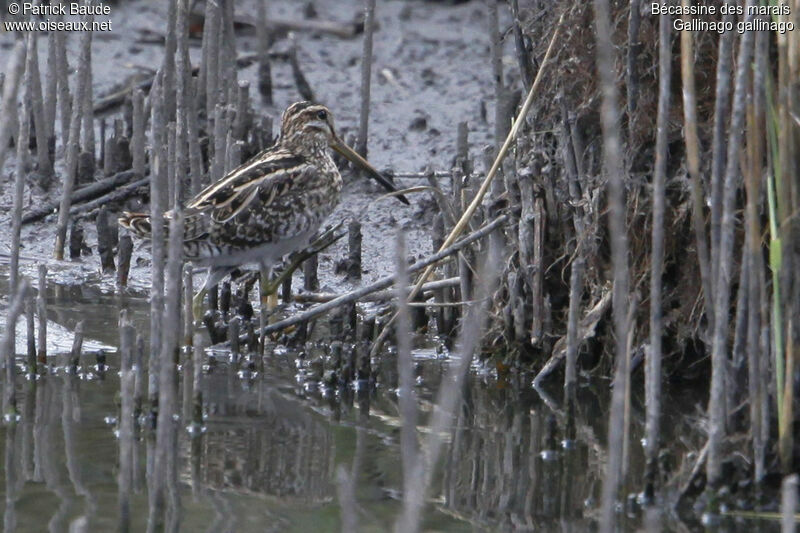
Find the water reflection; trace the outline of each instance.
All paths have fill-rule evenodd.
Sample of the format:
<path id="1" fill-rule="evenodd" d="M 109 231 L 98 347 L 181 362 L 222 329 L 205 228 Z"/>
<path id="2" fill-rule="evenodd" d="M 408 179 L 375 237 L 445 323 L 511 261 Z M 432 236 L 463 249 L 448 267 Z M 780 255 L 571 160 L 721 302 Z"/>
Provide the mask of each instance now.
<path id="1" fill-rule="evenodd" d="M 390 356 L 376 365 L 376 389 L 325 391 L 300 380 L 295 358 L 281 350 L 268 359 L 264 373 L 243 380 L 236 367 L 221 359 L 198 376 L 199 396 L 193 389 L 196 374 L 187 353 L 179 382 L 183 416 L 174 422 L 178 443 L 167 450 L 164 513 L 151 510 L 148 493 L 155 462 L 155 434 L 150 427 L 134 427 L 135 403 L 120 401 L 120 368 L 127 392 L 142 386 L 147 377 L 129 370 L 131 364 L 146 367 L 135 357 L 123 366 L 118 356 L 108 355 L 109 370 L 93 369 L 94 353 L 85 353 L 76 376 L 59 370 L 34 382 L 18 380 L 21 422 L 0 428 L 0 441 L 4 445 L 2 510 L 5 531 L 146 531 L 150 515 L 164 516 L 163 527 L 170 531 L 338 531 L 358 524 L 363 531 L 391 530 L 401 506 L 403 477 L 400 456 L 400 424 L 395 363 Z M 531 390 L 529 376 L 499 379 L 486 372 L 473 374 L 447 434 L 422 527 L 446 532 L 477 529 L 583 531 L 594 528 L 595 511 L 606 454 L 607 383 L 578 389 L 573 417 L 562 401 L 559 387 L 548 392 Z M 85 335 L 116 346 L 120 335 L 117 324 L 120 308 L 129 306 L 137 334 L 145 331 L 147 322 L 138 309 L 147 306 L 114 295 L 70 293 L 87 319 Z M 704 400 L 687 397 L 668 402 L 664 438 L 678 461 L 689 451 L 699 449 L 704 439 L 685 416 Z M 424 436 L 447 360 L 417 359 L 420 436 Z M 620 523 L 625 530 L 686 529 L 670 512 L 645 513 L 628 504 L 621 506 Z M 638 482 L 644 463 L 640 445 L 643 406 L 634 397 L 628 479 Z M 202 397 L 202 432 L 186 432 L 198 397 Z M 69 326 L 69 318 L 58 311 L 69 303 L 52 294 L 53 319 Z M 752 529 L 752 523 L 729 522 L 722 526 L 731 531 Z M 778 530 L 774 524 L 759 523 L 761 530 Z M 141 336 L 128 342 L 147 347 Z"/>
<path id="2" fill-rule="evenodd" d="M 208 410 L 207 431 L 203 438 L 203 462 L 199 482 L 206 488 L 217 490 L 230 490 L 257 493 L 305 504 L 319 504 L 331 498 L 335 447 L 331 429 L 323 418 L 306 409 L 294 399 L 273 393 L 261 386 L 242 392 L 238 382 L 231 382 L 227 375 L 212 375 L 208 377 L 205 395 Z"/>

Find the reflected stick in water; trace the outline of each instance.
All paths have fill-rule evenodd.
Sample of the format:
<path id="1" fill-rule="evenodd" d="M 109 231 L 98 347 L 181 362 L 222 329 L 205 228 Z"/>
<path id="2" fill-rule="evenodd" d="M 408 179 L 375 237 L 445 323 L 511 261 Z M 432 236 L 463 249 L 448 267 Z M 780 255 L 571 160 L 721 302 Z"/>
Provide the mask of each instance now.
<path id="1" fill-rule="evenodd" d="M 40 370 L 42 373 L 46 369 L 47 361 L 47 305 L 46 301 L 47 283 L 47 267 L 43 264 L 38 264 L 38 292 L 36 302 L 36 311 L 38 315 L 38 344 L 37 363 L 41 366 Z"/>
<path id="2" fill-rule="evenodd" d="M 76 376 L 71 372 L 65 370 L 63 374 L 61 421 L 64 441 L 64 450 L 69 478 L 75 494 L 83 496 L 86 502 L 86 513 L 91 516 L 96 508 L 96 503 L 92 494 L 84 484 L 76 451 L 74 432 L 74 423 L 80 421 L 80 405 L 78 401 L 75 385 Z M 75 340 L 72 353 L 79 353 L 82 340 L 82 334 L 83 322 L 79 322 L 75 332 Z"/>
<path id="3" fill-rule="evenodd" d="M 25 302 L 30 286 L 27 280 L 23 278 L 8 310 L 5 330 L 0 347 L 0 359 L 6 367 L 5 377 L 4 412 L 6 419 L 14 420 L 17 414 L 16 401 L 16 373 L 14 335 L 16 324 L 25 307 Z"/>
<path id="4" fill-rule="evenodd" d="M 134 403 L 133 399 L 135 382 L 133 367 L 136 334 L 135 329 L 131 323 L 127 309 L 121 312 L 120 327 L 120 345 L 121 359 L 120 392 L 121 403 L 119 421 L 119 472 L 118 479 L 119 493 L 118 497 L 119 509 L 119 531 L 124 533 L 130 530 L 130 497 L 132 486 L 132 449 L 134 445 Z"/>
<path id="5" fill-rule="evenodd" d="M 26 330 L 27 360 L 27 374 L 29 378 L 29 383 L 31 390 L 35 390 L 36 382 L 35 376 L 37 371 L 36 352 L 35 314 L 35 297 L 30 293 L 26 299 Z"/>
<path id="6" fill-rule="evenodd" d="M 193 269 L 191 264 L 184 265 L 183 280 L 184 302 L 184 324 L 182 356 L 183 390 L 183 399 L 182 415 L 184 423 L 191 421 L 192 414 L 193 380 L 194 364 L 193 358 L 194 338 L 194 322 L 192 308 L 192 300 L 194 291 L 193 286 Z"/>
<path id="7" fill-rule="evenodd" d="M 17 428 L 16 423 L 11 423 L 6 428 L 5 457 L 4 469 L 5 467 L 5 490 L 4 531 L 9 532 L 15 531 L 17 526 L 16 507 L 17 494 L 20 487 L 18 482 L 19 474 L 17 466 L 16 438 Z"/>
<path id="8" fill-rule="evenodd" d="M 404 491 L 403 511 L 395 524 L 395 531 L 404 532 L 415 532 L 419 530 L 425 495 L 430 485 L 443 443 L 442 437 L 451 421 L 455 409 L 462 398 L 464 380 L 471 364 L 474 352 L 479 346 L 485 319 L 497 279 L 497 254 L 493 249 L 488 255 L 486 262 L 480 270 L 479 282 L 475 290 L 476 302 L 470 305 L 466 311 L 456 350 L 453 355 L 453 362 L 443 379 L 430 425 L 430 429 L 422 457 L 416 463 L 411 474 L 411 486 Z"/>
<path id="9" fill-rule="evenodd" d="M 80 364 L 80 356 L 82 352 L 83 337 L 84 321 L 79 321 L 76 326 L 74 332 L 73 342 L 69 357 L 68 366 L 66 364 L 64 369 L 73 375 L 77 374 Z"/>
<path id="10" fill-rule="evenodd" d="M 59 381 L 46 379 L 41 381 L 37 388 L 33 435 L 34 441 L 34 472 L 33 481 L 44 482 L 48 490 L 52 492 L 58 499 L 58 505 L 48 523 L 48 531 L 63 531 L 67 529 L 66 517 L 71 513 L 74 496 L 73 490 L 69 488 L 62 474 L 64 456 L 60 446 L 60 440 L 57 434 L 59 419 L 62 409 L 62 398 L 59 387 L 64 385 Z"/>
<path id="11" fill-rule="evenodd" d="M 342 464 L 337 467 L 337 492 L 341 513 L 341 523 L 342 531 L 358 531 L 356 505 L 354 494 L 355 488 L 355 481 L 353 477 Z"/>
<path id="12" fill-rule="evenodd" d="M 798 474 L 793 474 L 783 479 L 782 486 L 781 513 L 782 533 L 794 533 L 796 530 L 797 517 L 796 515 L 798 503 Z"/>

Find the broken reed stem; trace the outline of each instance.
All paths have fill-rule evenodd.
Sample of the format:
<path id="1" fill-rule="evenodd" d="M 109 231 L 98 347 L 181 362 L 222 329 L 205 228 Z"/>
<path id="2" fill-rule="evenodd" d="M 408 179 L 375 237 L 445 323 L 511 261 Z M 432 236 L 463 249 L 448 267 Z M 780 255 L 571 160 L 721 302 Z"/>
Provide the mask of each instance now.
<path id="1" fill-rule="evenodd" d="M 396 245 L 396 261 L 395 292 L 397 300 L 397 319 L 395 325 L 395 333 L 397 341 L 398 389 L 398 397 L 399 409 L 402 421 L 400 443 L 402 463 L 404 498 L 404 502 L 410 500 L 413 487 L 413 478 L 411 474 L 417 463 L 417 422 L 414 365 L 411 349 L 411 331 L 407 292 L 408 281 L 406 252 L 404 232 L 400 230 L 397 234 Z"/>
<path id="2" fill-rule="evenodd" d="M 665 238 L 664 223 L 665 219 L 668 125 L 671 102 L 670 86 L 672 74 L 671 69 L 671 17 L 665 16 L 659 18 L 659 91 L 656 132 L 656 155 L 653 178 L 653 196 L 650 301 L 650 351 L 645 365 L 646 411 L 646 455 L 647 462 L 645 474 L 646 483 L 650 485 L 655 484 L 660 433 L 662 346 L 663 322 L 662 295 L 662 280 L 664 269 L 664 242 Z"/>
<path id="3" fill-rule="evenodd" d="M 756 38 L 753 79 L 753 100 L 747 128 L 748 134 L 748 158 L 750 162 L 746 176 L 745 241 L 748 250 L 749 274 L 747 281 L 748 294 L 747 343 L 749 413 L 754 462 L 754 481 L 759 484 L 765 474 L 765 441 L 762 434 L 769 424 L 762 419 L 761 412 L 767 408 L 768 398 L 762 385 L 769 366 L 764 360 L 760 340 L 762 327 L 760 311 L 762 303 L 759 283 L 761 279 L 761 228 L 758 210 L 760 183 L 762 178 L 763 160 L 765 145 L 763 136 L 759 133 L 766 127 L 765 118 L 765 108 L 768 34 L 759 31 Z"/>
<path id="4" fill-rule="evenodd" d="M 576 255 L 571 264 L 569 300 L 567 332 L 566 351 L 565 384 L 565 395 L 568 401 L 574 400 L 577 384 L 577 360 L 579 344 L 578 334 L 581 297 L 583 289 L 583 278 L 585 266 L 582 250 L 576 250 Z"/>
<path id="5" fill-rule="evenodd" d="M 0 107 L 0 124 L 4 125 L 0 130 L 0 168 L 3 168 L 6 152 L 8 148 L 10 139 L 13 132 L 7 125 L 13 124 L 14 120 L 12 113 L 18 113 L 17 98 L 18 90 L 25 66 L 25 61 L 26 49 L 23 40 L 18 40 L 5 66 L 5 79 L 3 84 L 2 99 Z"/>
<path id="6" fill-rule="evenodd" d="M 167 195 L 165 208 L 175 206 L 177 201 L 175 173 L 176 145 L 176 126 L 175 122 L 169 122 L 166 128 L 167 148 L 166 146 L 167 160 Z"/>
<path id="7" fill-rule="evenodd" d="M 193 287 L 193 268 L 191 264 L 185 264 L 183 274 L 184 319 L 183 326 L 183 333 L 182 346 L 191 347 L 193 343 L 194 323 L 192 309 L 192 299 L 194 294 Z M 182 359 L 184 364 L 188 363 L 191 364 L 191 357 L 186 357 Z M 190 371 L 187 375 L 191 375 Z"/>
<path id="8" fill-rule="evenodd" d="M 710 272 L 712 289 L 716 290 L 719 264 L 719 249 L 723 191 L 723 176 L 726 160 L 726 132 L 725 128 L 731 89 L 730 83 L 732 64 L 732 53 L 735 36 L 734 32 L 725 32 L 720 35 L 717 62 L 714 117 L 714 125 L 712 145 L 711 196 L 710 200 L 711 206 L 711 229 Z M 735 16 L 729 13 L 723 19 L 726 24 L 733 23 Z M 710 301 L 708 307 L 716 307 L 716 301 Z M 712 332 L 714 327 L 712 322 L 710 326 Z M 725 4 L 734 4 L 729 0 Z"/>
<path id="9" fill-rule="evenodd" d="M 162 346 L 162 318 L 164 307 L 164 270 L 165 252 L 164 248 L 165 234 L 164 224 L 158 222 L 163 220 L 165 208 L 167 184 L 167 158 L 165 142 L 165 121 L 162 96 L 163 88 L 158 75 L 150 94 L 151 118 L 151 137 L 152 141 L 150 192 L 150 220 L 156 222 L 151 224 L 151 250 L 152 254 L 151 279 L 150 341 L 148 387 L 148 399 L 151 404 L 151 409 L 155 409 L 159 396 L 159 356 Z"/>
<path id="10" fill-rule="evenodd" d="M 371 86 L 371 71 L 373 56 L 373 38 L 375 26 L 375 12 L 376 0 L 365 0 L 364 21 L 364 34 L 361 71 L 361 85 L 360 94 L 361 98 L 359 127 L 357 140 L 355 148 L 357 152 L 365 158 L 367 157 L 368 125 L 369 121 L 370 96 Z"/>
<path id="11" fill-rule="evenodd" d="M 639 34 L 641 19 L 641 6 L 642 0 L 630 0 L 629 10 L 627 42 L 626 73 L 626 89 L 627 103 L 626 105 L 628 117 L 629 140 L 633 138 L 634 127 L 636 123 L 635 118 L 635 113 L 637 104 L 639 88 L 639 79 L 637 67 L 637 58 L 641 48 L 639 40 Z"/>
<path id="12" fill-rule="evenodd" d="M 682 88 L 684 116 L 684 133 L 688 171 L 689 171 L 692 203 L 692 225 L 694 230 L 700 273 L 704 296 L 704 311 L 709 325 L 713 324 L 712 283 L 708 241 L 705 224 L 704 209 L 703 187 L 700 171 L 700 143 L 698 133 L 694 67 L 693 32 L 684 30 L 681 34 L 681 60 Z M 688 8 L 691 0 L 682 0 L 684 7 Z M 691 15 L 684 15 L 684 22 L 688 23 L 691 19 Z"/>
<path id="13" fill-rule="evenodd" d="M 490 56 L 495 99 L 495 125 L 494 154 L 498 153 L 501 145 L 501 140 L 506 129 L 506 125 L 502 124 L 501 107 L 502 107 L 503 91 L 502 47 L 499 29 L 498 14 L 498 0 L 487 0 L 487 28 L 489 36 Z"/>
<path id="14" fill-rule="evenodd" d="M 132 168 L 135 173 L 141 177 L 145 176 L 146 155 L 145 146 L 145 128 L 146 120 L 144 112 L 145 105 L 143 92 L 137 88 L 132 92 L 132 135 L 130 144 L 132 160 L 133 161 Z"/>
<path id="15" fill-rule="evenodd" d="M 451 246 L 455 241 L 468 226 L 471 219 L 486 194 L 517 134 L 534 100 L 535 95 L 541 82 L 545 68 L 549 62 L 556 42 L 561 30 L 566 12 L 566 10 L 561 14 L 555 27 L 545 55 L 542 61 L 533 84 L 502 145 L 486 177 L 467 208 L 442 244 L 441 251 Z M 409 295 L 409 301 L 413 301 L 421 288 L 433 272 L 434 267 L 432 263 L 416 281 L 414 288 Z M 384 329 L 374 343 L 370 355 L 374 357 L 381 348 L 387 337 L 393 318 L 385 324 Z"/>
<path id="16" fill-rule="evenodd" d="M 74 188 L 77 169 L 77 163 L 79 148 L 79 140 L 81 124 L 82 105 L 86 97 L 89 82 L 88 78 L 91 44 L 91 32 L 85 32 L 81 35 L 80 44 L 80 53 L 75 91 L 73 97 L 69 131 L 69 140 L 66 144 L 66 165 L 64 182 L 62 188 L 62 195 L 59 207 L 54 255 L 56 260 L 63 260 L 66 235 L 72 193 Z"/>
<path id="17" fill-rule="evenodd" d="M 153 490 L 150 496 L 150 514 L 148 520 L 148 530 L 163 519 L 156 514 L 162 511 L 164 504 L 164 492 L 171 474 L 170 455 L 175 453 L 176 441 L 176 427 L 173 421 L 173 415 L 177 414 L 177 384 L 176 367 L 179 344 L 179 333 L 181 329 L 181 305 L 183 214 L 178 210 L 170 220 L 169 235 L 169 250 L 166 271 L 167 286 L 165 299 L 166 303 L 163 316 L 164 324 L 162 335 L 162 345 L 160 350 L 158 414 L 156 436 L 156 454 L 154 468 Z"/>
<path id="18" fill-rule="evenodd" d="M 61 126 L 61 140 L 63 149 L 66 150 L 69 139 L 69 136 L 72 113 L 72 105 L 69 88 L 69 66 L 66 53 L 66 40 L 67 32 L 54 31 L 56 43 L 56 72 L 58 79 L 58 103 Z M 56 17 L 60 20 L 62 16 Z"/>
<path id="19" fill-rule="evenodd" d="M 97 248 L 101 261 L 101 266 L 103 273 L 115 273 L 114 255 L 115 237 L 112 231 L 116 230 L 116 221 L 112 221 L 109 212 L 105 206 L 102 206 L 96 216 L 97 240 Z"/>
<path id="20" fill-rule="evenodd" d="M 18 118 L 18 128 L 16 138 L 17 155 L 12 213 L 12 223 L 11 250 L 9 281 L 9 294 L 16 294 L 19 272 L 19 256 L 21 236 L 22 214 L 22 208 L 26 177 L 28 172 L 29 159 L 28 154 L 28 140 L 30 133 L 30 102 L 28 98 L 24 98 L 20 107 L 20 114 Z M 26 83 L 30 77 L 28 69 L 25 75 Z"/>
<path id="21" fill-rule="evenodd" d="M 82 152 L 89 152 L 94 163 L 96 155 L 93 102 L 93 84 L 92 59 L 91 46 L 89 46 L 86 72 L 87 80 L 86 91 L 82 102 L 82 106 L 76 109 L 84 114 L 81 120 L 82 134 Z M 88 16 L 87 19 L 91 25 L 94 16 Z M 87 32 L 91 35 L 93 32 Z"/>
<path id="22" fill-rule="evenodd" d="M 194 347 L 194 321 L 192 303 L 194 294 L 193 271 L 193 265 L 186 263 L 183 270 L 183 296 L 184 300 L 183 317 L 183 337 L 180 351 L 181 355 L 180 362 L 182 366 L 182 386 L 183 398 L 182 417 L 184 428 L 192 419 L 192 396 L 193 358 L 192 351 Z"/>
<path id="23" fill-rule="evenodd" d="M 752 31 L 745 31 L 741 38 L 736 71 L 728 144 L 727 163 L 723 188 L 721 216 L 718 241 L 716 247 L 720 251 L 717 255 L 718 267 L 715 282 L 715 302 L 713 338 L 711 363 L 712 367 L 711 386 L 708 410 L 709 420 L 709 449 L 706 467 L 709 487 L 714 488 L 720 484 L 722 473 L 722 442 L 726 435 L 725 421 L 724 382 L 728 356 L 727 338 L 728 334 L 731 281 L 733 266 L 733 251 L 735 234 L 735 199 L 739 184 L 739 152 L 742 140 L 742 131 L 744 127 L 747 77 L 751 59 L 754 37 Z M 746 11 L 750 10 L 754 4 L 754 0 L 748 0 Z M 751 22 L 753 18 L 752 13 L 745 16 L 745 23 Z"/>
<path id="24" fill-rule="evenodd" d="M 799 227 L 796 216 L 800 211 L 800 165 L 797 161 L 796 150 L 799 134 L 800 116 L 800 98 L 795 80 L 800 79 L 800 64 L 797 53 L 800 43 L 793 31 L 786 36 L 776 32 L 778 54 L 778 72 L 774 104 L 769 106 L 773 110 L 772 131 L 778 137 L 770 144 L 776 152 L 772 160 L 770 181 L 775 186 L 778 231 L 772 235 L 780 241 L 770 241 L 771 258 L 776 268 L 777 280 L 773 286 L 775 317 L 773 327 L 776 349 L 776 389 L 779 396 L 777 404 L 779 443 L 779 453 L 782 471 L 787 474 L 792 471 L 794 433 L 793 429 L 794 389 L 796 382 L 793 371 L 797 356 L 796 348 L 800 343 L 800 281 L 797 274 L 800 269 L 800 252 L 788 243 L 797 243 Z M 783 21 L 791 21 L 796 25 L 800 24 L 798 5 L 795 1 L 791 16 L 782 16 Z"/>
<path id="25" fill-rule="evenodd" d="M 164 113 L 166 118 L 166 122 L 170 122 L 174 120 L 176 107 L 176 65 L 175 54 L 177 47 L 176 29 L 178 22 L 176 1 L 169 1 L 167 8 L 167 26 L 164 47 L 164 56 L 161 69 L 163 72 L 162 85 L 165 90 L 163 95 L 164 103 Z M 185 18 L 180 23 L 185 24 Z"/>
<path id="26" fill-rule="evenodd" d="M 348 277 L 355 279 L 361 279 L 362 275 L 362 237 L 361 224 L 357 219 L 353 219 L 348 226 L 348 249 L 347 272 Z"/>
<path id="27" fill-rule="evenodd" d="M 454 364 L 450 365 L 439 389 L 436 404 L 430 423 L 430 431 L 420 452 L 422 456 L 412 466 L 413 470 L 408 475 L 409 485 L 404 486 L 403 510 L 395 523 L 395 531 L 407 533 L 419 531 L 425 497 L 432 480 L 441 451 L 443 443 L 442 435 L 447 434 L 447 429 L 452 423 L 453 414 L 463 395 L 463 384 L 476 350 L 479 346 L 485 319 L 489 309 L 490 294 L 493 294 L 497 279 L 498 255 L 490 251 L 477 279 L 481 280 L 476 288 L 477 302 L 467 308 L 457 345 L 457 355 L 453 357 Z"/>
<path id="28" fill-rule="evenodd" d="M 226 108 L 222 105 L 217 105 L 214 109 L 213 136 L 213 160 L 210 171 L 209 171 L 212 184 L 222 178 L 225 169 L 227 140 L 227 115 Z"/>
<path id="29" fill-rule="evenodd" d="M 246 80 L 242 80 L 238 82 L 237 91 L 235 117 L 232 128 L 233 136 L 237 141 L 245 141 L 248 133 L 251 129 L 253 125 L 249 91 L 250 89 L 250 83 Z"/>
<path id="30" fill-rule="evenodd" d="M 235 2 L 231 1 L 226 1 L 221 4 L 220 33 L 219 35 L 220 39 L 219 45 L 221 54 L 218 64 L 219 72 L 218 79 L 222 81 L 219 90 L 221 91 L 220 98 L 220 102 L 224 102 L 229 105 L 235 101 L 238 84 L 238 71 L 236 67 L 237 56 L 236 53 L 236 37 L 234 28 L 235 8 Z"/>
<path id="31" fill-rule="evenodd" d="M 118 250 L 118 263 L 116 284 L 118 288 L 122 288 L 127 287 L 133 249 L 133 242 L 131 237 L 126 231 L 124 234 L 119 237 Z"/>
<path id="32" fill-rule="evenodd" d="M 534 78 L 533 71 L 533 64 L 531 58 L 531 51 L 527 40 L 523 33 L 519 15 L 519 11 L 518 0 L 511 0 L 510 4 L 513 21 L 513 29 L 518 61 L 524 89 L 528 91 Z"/>
<path id="33" fill-rule="evenodd" d="M 37 32 L 28 32 L 28 51 L 26 59 L 26 96 L 33 115 L 36 141 L 36 149 L 39 173 L 48 176 L 53 175 L 53 169 L 49 154 L 48 127 L 46 121 L 39 65 Z"/>
<path id="34" fill-rule="evenodd" d="M 318 264 L 318 255 L 314 254 L 303 262 L 304 291 L 312 292 L 319 289 Z"/>
<path id="35" fill-rule="evenodd" d="M 27 297 L 30 287 L 29 282 L 24 278 L 19 281 L 17 290 L 12 299 L 8 309 L 5 329 L 0 346 L 0 360 L 5 366 L 5 373 L 4 416 L 7 420 L 11 417 L 15 417 L 17 413 L 16 398 L 16 389 L 15 330 L 17 321 L 24 310 Z"/>
<path id="36" fill-rule="evenodd" d="M 76 325 L 74 332 L 73 342 L 69 356 L 69 360 L 66 369 L 69 374 L 77 374 L 80 363 L 80 356 L 82 352 L 82 346 L 84 338 L 84 320 L 80 320 Z"/>
<path id="37" fill-rule="evenodd" d="M 304 100 L 315 101 L 315 98 L 311 87 L 300 66 L 297 54 L 298 49 L 296 39 L 293 34 L 289 33 L 289 39 L 291 43 L 288 58 L 295 84 L 300 95 Z"/>
<path id="38" fill-rule="evenodd" d="M 608 0 L 594 0 L 595 31 L 597 51 L 597 68 L 602 96 L 601 121 L 603 136 L 603 151 L 605 172 L 608 177 L 609 228 L 614 282 L 612 299 L 614 323 L 614 333 L 616 341 L 614 384 L 610 409 L 608 432 L 609 436 L 608 453 L 601 503 L 600 532 L 611 533 L 615 526 L 615 504 L 623 466 L 623 437 L 625 393 L 629 376 L 626 371 L 628 327 L 627 317 L 629 300 L 628 244 L 626 225 L 625 177 L 623 167 L 623 154 L 620 127 L 619 99 L 615 76 L 615 54 L 611 38 L 612 32 Z"/>
<path id="39" fill-rule="evenodd" d="M 44 92 L 44 112 L 47 129 L 48 147 L 51 142 L 55 143 L 55 124 L 58 89 L 58 71 L 57 40 L 55 31 L 49 33 L 47 40 L 47 57 L 46 61 L 47 67 L 46 86 Z"/>
<path id="40" fill-rule="evenodd" d="M 188 74 L 185 90 L 187 94 L 185 101 L 186 140 L 188 147 L 188 152 L 190 176 L 190 186 L 189 197 L 195 196 L 200 190 L 201 184 L 205 182 L 205 175 L 199 138 L 200 139 L 198 117 L 197 92 L 199 91 L 197 80 Z M 185 65 L 187 70 L 191 67 L 187 49 L 183 52 Z"/>
<path id="41" fill-rule="evenodd" d="M 262 97 L 263 104 L 269 106 L 273 104 L 271 65 L 269 54 L 270 41 L 267 27 L 266 0 L 257 0 L 257 23 L 256 30 L 258 41 L 258 90 Z"/>
<path id="42" fill-rule="evenodd" d="M 28 375 L 32 384 L 35 384 L 35 378 L 37 371 L 36 333 L 35 330 L 35 308 L 36 306 L 35 299 L 30 293 L 26 299 L 26 339 Z"/>
<path id="43" fill-rule="evenodd" d="M 206 2 L 204 25 L 202 65 L 200 80 L 205 82 L 206 121 L 211 120 L 214 115 L 214 111 L 218 101 L 219 71 L 218 66 L 220 49 L 219 48 L 220 18 L 218 2 Z"/>
<path id="44" fill-rule="evenodd" d="M 47 306 L 46 302 L 47 282 L 47 267 L 43 264 L 38 264 L 38 291 L 36 303 L 39 327 L 38 330 L 38 352 L 37 356 L 38 364 L 44 369 L 47 363 Z"/>
<path id="45" fill-rule="evenodd" d="M 203 419 L 203 396 L 202 392 L 203 366 L 205 358 L 201 333 L 195 328 L 193 335 L 192 350 L 192 403 L 193 407 L 191 421 L 193 427 L 198 428 L 202 427 Z"/>

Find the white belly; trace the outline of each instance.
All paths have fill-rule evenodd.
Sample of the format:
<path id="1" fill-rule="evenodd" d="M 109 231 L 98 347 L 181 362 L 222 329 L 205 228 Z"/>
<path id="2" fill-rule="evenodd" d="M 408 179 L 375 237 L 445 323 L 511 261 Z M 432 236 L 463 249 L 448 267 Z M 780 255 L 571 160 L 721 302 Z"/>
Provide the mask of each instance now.
<path id="1" fill-rule="evenodd" d="M 300 234 L 290 239 L 286 239 L 252 248 L 229 250 L 217 256 L 208 256 L 191 260 L 198 266 L 225 267 L 236 267 L 248 264 L 260 264 L 273 265 L 279 261 L 286 255 L 306 247 L 316 232 L 316 228 Z"/>

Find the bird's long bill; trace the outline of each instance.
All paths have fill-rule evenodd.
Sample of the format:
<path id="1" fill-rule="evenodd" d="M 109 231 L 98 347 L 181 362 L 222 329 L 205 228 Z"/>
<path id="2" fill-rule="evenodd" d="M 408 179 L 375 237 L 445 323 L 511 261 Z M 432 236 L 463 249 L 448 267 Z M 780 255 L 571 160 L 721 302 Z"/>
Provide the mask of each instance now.
<path id="1" fill-rule="evenodd" d="M 364 170 L 368 176 L 378 182 L 387 190 L 391 192 L 397 192 L 397 188 L 374 168 L 371 164 L 346 144 L 337 138 L 331 144 L 331 148 Z M 395 195 L 398 199 L 407 205 L 410 205 L 408 200 L 402 195 Z"/>

